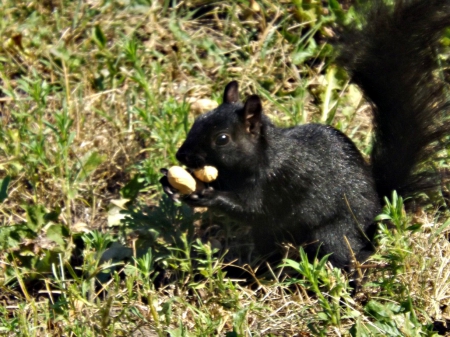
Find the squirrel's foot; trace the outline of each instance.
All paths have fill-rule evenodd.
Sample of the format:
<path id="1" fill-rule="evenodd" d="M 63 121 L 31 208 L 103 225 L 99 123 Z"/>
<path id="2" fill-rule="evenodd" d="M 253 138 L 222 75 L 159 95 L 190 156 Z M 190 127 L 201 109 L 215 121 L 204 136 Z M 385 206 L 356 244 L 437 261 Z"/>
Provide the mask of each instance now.
<path id="1" fill-rule="evenodd" d="M 164 168 L 159 171 L 164 175 L 159 181 L 163 188 L 163 191 L 174 201 L 179 201 L 180 199 L 180 194 L 178 190 L 171 186 L 168 180 L 167 175 L 167 169 Z"/>
<path id="2" fill-rule="evenodd" d="M 190 206 L 195 207 L 207 207 L 212 205 L 217 194 L 217 193 L 212 187 L 208 187 L 201 190 L 193 193 L 189 195 L 181 195 L 177 189 L 171 186 L 168 180 L 167 175 L 167 169 L 164 168 L 159 171 L 164 175 L 159 181 L 163 188 L 163 191 L 174 201 L 182 201 Z"/>
<path id="3" fill-rule="evenodd" d="M 182 201 L 193 207 L 207 207 L 212 206 L 213 203 L 216 197 L 217 193 L 212 187 L 208 187 L 200 191 L 196 192 L 195 192 L 187 196 L 182 198 Z"/>

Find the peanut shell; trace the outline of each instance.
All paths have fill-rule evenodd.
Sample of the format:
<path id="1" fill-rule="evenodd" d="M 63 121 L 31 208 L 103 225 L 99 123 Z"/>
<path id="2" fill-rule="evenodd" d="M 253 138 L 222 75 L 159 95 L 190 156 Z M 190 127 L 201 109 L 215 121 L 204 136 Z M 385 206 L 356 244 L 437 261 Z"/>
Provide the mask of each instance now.
<path id="1" fill-rule="evenodd" d="M 193 193 L 196 189 L 196 182 L 193 176 L 183 168 L 179 166 L 172 166 L 167 173 L 167 177 L 170 185 L 178 190 L 182 194 L 189 194 Z"/>
<path id="2" fill-rule="evenodd" d="M 205 166 L 202 168 L 194 171 L 194 175 L 200 180 L 207 183 L 211 182 L 217 179 L 218 174 L 218 170 L 215 167 L 211 166 Z"/>

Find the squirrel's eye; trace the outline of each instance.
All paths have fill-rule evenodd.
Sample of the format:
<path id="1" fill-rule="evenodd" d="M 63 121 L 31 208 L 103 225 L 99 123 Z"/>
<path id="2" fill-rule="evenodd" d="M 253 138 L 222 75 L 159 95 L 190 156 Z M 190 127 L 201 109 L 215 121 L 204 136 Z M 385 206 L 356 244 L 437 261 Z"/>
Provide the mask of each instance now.
<path id="1" fill-rule="evenodd" d="M 216 137 L 215 142 L 216 145 L 221 146 L 228 144 L 228 143 L 230 140 L 230 136 L 228 134 L 224 133 L 220 134 Z"/>

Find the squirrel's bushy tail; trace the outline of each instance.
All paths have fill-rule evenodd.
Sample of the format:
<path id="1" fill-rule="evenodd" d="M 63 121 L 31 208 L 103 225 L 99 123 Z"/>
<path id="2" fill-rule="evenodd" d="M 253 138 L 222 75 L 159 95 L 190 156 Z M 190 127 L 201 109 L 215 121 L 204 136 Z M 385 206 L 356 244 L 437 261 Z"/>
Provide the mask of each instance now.
<path id="1" fill-rule="evenodd" d="M 396 1 L 394 7 L 387 6 L 379 0 L 372 7 L 362 30 L 350 29 L 344 31 L 339 40 L 338 47 L 340 52 L 337 61 L 347 69 L 352 79 L 363 91 L 365 96 L 373 105 L 374 138 L 371 161 L 378 194 L 381 198 L 388 195 L 394 190 L 405 196 L 428 188 L 439 183 L 438 174 L 423 170 L 422 164 L 450 142 L 444 136 L 450 135 L 449 102 L 449 94 L 443 81 L 439 79 L 441 73 L 436 51 L 440 39 L 445 28 L 450 26 L 450 0 L 410 0 Z"/>

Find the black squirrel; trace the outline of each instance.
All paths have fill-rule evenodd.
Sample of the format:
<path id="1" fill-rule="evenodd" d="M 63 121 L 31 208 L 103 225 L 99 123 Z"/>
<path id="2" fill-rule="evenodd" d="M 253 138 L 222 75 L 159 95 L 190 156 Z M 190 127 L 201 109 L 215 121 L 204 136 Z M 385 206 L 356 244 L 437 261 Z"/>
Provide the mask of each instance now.
<path id="1" fill-rule="evenodd" d="M 205 189 L 181 198 L 189 205 L 209 208 L 226 214 L 237 221 L 251 225 L 255 246 L 260 253 L 265 254 L 276 250 L 277 242 L 288 242 L 304 246 L 307 253 L 313 257 L 319 248 L 319 256 L 331 253 L 329 260 L 337 267 L 350 267 L 353 256 L 361 262 L 374 251 L 372 241 L 375 231 L 374 217 L 380 212 L 383 198 L 395 190 L 405 198 L 440 183 L 439 173 L 421 170 L 422 164 L 447 145 L 444 136 L 449 134 L 450 124 L 447 114 L 449 107 L 444 84 L 436 78 L 435 72 L 439 67 L 435 50 L 444 29 L 450 25 L 450 0 L 403 0 L 390 7 L 377 0 L 368 15 L 363 29 L 344 28 L 339 37 L 337 63 L 347 70 L 353 82 L 357 84 L 373 107 L 374 136 L 370 164 L 366 162 L 353 142 L 343 133 L 332 127 L 319 124 L 309 124 L 287 128 L 277 128 L 263 112 L 260 98 L 253 94 L 243 103 L 239 102 L 238 84 L 234 81 L 228 84 L 224 90 L 223 103 L 217 108 L 197 118 L 176 156 L 180 163 L 192 169 L 210 165 L 218 169 L 218 178 Z M 163 176 L 161 181 L 165 192 L 173 198 L 180 197 Z"/>

